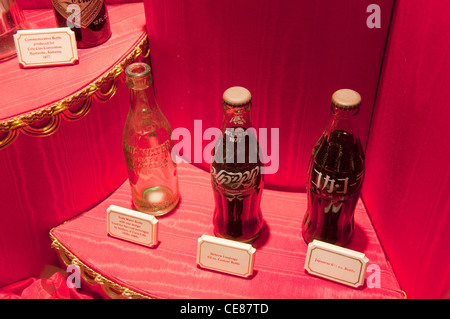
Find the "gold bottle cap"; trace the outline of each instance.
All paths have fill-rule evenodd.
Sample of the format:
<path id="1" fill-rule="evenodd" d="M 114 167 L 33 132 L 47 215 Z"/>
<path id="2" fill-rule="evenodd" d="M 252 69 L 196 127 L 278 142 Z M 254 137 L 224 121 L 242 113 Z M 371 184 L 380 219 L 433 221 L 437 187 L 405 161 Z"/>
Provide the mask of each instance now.
<path id="1" fill-rule="evenodd" d="M 227 105 L 232 106 L 243 106 L 247 104 L 251 101 L 251 94 L 249 90 L 243 87 L 237 86 L 233 87 L 231 87 L 224 92 L 223 96 L 223 100 Z"/>
<path id="2" fill-rule="evenodd" d="M 332 103 L 337 107 L 344 110 L 350 110 L 358 107 L 361 103 L 361 97 L 359 93 L 353 90 L 349 89 L 340 89 L 335 92 L 332 96 Z"/>

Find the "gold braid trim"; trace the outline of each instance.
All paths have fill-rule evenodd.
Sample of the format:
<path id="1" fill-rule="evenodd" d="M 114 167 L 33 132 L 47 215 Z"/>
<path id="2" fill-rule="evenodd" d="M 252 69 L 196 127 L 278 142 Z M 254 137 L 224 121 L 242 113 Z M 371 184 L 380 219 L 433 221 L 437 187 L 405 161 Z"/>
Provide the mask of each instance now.
<path id="1" fill-rule="evenodd" d="M 86 282 L 91 285 L 95 285 L 100 284 L 104 292 L 113 299 L 156 299 L 156 298 L 141 294 L 132 290 L 109 279 L 98 273 L 83 263 L 71 252 L 63 245 L 58 240 L 50 231 L 50 237 L 52 241 L 51 247 L 57 250 L 60 258 L 66 266 L 73 264 L 77 265 L 80 269 L 81 275 Z M 407 293 L 399 288 L 398 292 L 402 295 L 403 299 L 407 299 Z"/>
<path id="2" fill-rule="evenodd" d="M 120 62 L 115 65 L 112 69 L 96 80 L 75 93 L 60 101 L 32 112 L 0 122 L 0 149 L 7 147 L 16 139 L 18 131 L 11 133 L 13 131 L 21 128 L 24 133 L 35 136 L 46 136 L 55 132 L 59 124 L 59 119 L 50 119 L 53 117 L 62 113 L 66 120 L 76 120 L 86 115 L 90 108 L 93 96 L 100 102 L 105 102 L 112 98 L 117 90 L 119 77 L 124 71 L 126 66 L 138 60 L 140 56 L 145 59 L 149 57 L 148 34 L 144 33 L 141 37 L 140 41 L 130 54 Z M 72 112 L 69 108 L 79 105 L 81 105 L 77 112 Z M 106 92 L 102 92 L 102 88 L 109 83 L 110 87 Z M 41 121 L 45 121 L 44 126 L 35 124 Z"/>
<path id="3" fill-rule="evenodd" d="M 50 237 L 52 241 L 51 247 L 57 250 L 60 258 L 66 266 L 73 264 L 79 267 L 82 278 L 89 284 L 93 286 L 99 284 L 104 292 L 113 299 L 155 299 L 151 297 L 144 295 L 111 280 L 96 272 L 81 261 L 63 245 L 58 240 L 50 231 Z"/>

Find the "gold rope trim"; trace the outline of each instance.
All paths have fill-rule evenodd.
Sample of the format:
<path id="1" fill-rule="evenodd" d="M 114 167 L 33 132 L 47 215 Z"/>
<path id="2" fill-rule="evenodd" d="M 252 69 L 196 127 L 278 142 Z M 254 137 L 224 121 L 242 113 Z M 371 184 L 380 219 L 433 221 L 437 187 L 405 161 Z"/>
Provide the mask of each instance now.
<path id="1" fill-rule="evenodd" d="M 404 299 L 408 299 L 407 296 L 406 292 L 403 290 L 399 289 L 398 291 L 402 294 L 403 298 Z"/>
<path id="2" fill-rule="evenodd" d="M 52 117 L 66 110 L 72 106 L 82 102 L 94 94 L 99 101 L 106 101 L 106 97 L 111 98 L 117 88 L 116 81 L 106 93 L 101 92 L 101 87 L 108 82 L 117 78 L 123 73 L 127 65 L 138 59 L 141 54 L 144 58 L 149 55 L 148 42 L 148 36 L 145 32 L 141 40 L 132 52 L 123 60 L 117 64 L 107 73 L 95 81 L 89 84 L 84 88 L 62 100 L 41 109 L 4 121 L 0 122 L 0 132 L 3 131 L 7 132 L 21 127 L 30 125 L 34 122 L 41 120 L 46 117 Z"/>
<path id="3" fill-rule="evenodd" d="M 67 267 L 72 264 L 77 265 L 80 269 L 81 275 L 87 283 L 93 286 L 99 284 L 105 293 L 110 297 L 114 299 L 154 299 L 154 298 L 141 294 L 129 288 L 119 284 L 103 276 L 89 267 L 81 261 L 61 243 L 58 240 L 50 231 L 50 237 L 52 241 L 51 247 L 57 250 L 61 259 Z"/>
<path id="4" fill-rule="evenodd" d="M 80 269 L 81 274 L 83 278 L 88 284 L 93 285 L 100 284 L 104 292 L 110 297 L 114 299 L 156 299 L 156 298 L 141 294 L 132 290 L 109 279 L 100 274 L 89 267 L 82 262 L 71 252 L 63 245 L 59 241 L 52 233 L 53 228 L 49 234 L 52 241 L 51 247 L 57 250 L 61 259 L 67 267 L 72 264 L 77 265 Z M 398 292 L 403 296 L 403 299 L 407 299 L 407 293 L 399 288 Z"/>
<path id="5" fill-rule="evenodd" d="M 18 135 L 18 131 L 16 130 L 12 130 L 14 131 L 4 132 L 3 132 L 0 131 L 1 138 L 0 136 L 0 150 L 6 147 L 12 143 L 16 139 Z"/>

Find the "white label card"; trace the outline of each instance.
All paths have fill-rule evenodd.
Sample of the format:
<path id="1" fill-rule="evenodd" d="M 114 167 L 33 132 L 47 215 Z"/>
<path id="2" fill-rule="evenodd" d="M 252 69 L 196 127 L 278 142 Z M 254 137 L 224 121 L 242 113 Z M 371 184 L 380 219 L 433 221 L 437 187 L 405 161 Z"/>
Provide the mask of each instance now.
<path id="1" fill-rule="evenodd" d="M 341 283 L 356 288 L 363 285 L 367 266 L 369 259 L 362 253 L 335 245 L 316 240 L 315 240 L 309 244 L 304 267 L 309 274 L 317 276 Z"/>
<path id="2" fill-rule="evenodd" d="M 107 210 L 107 231 L 110 236 L 122 239 L 131 242 L 143 245 L 149 247 L 155 246 L 158 242 L 158 221 L 154 216 L 113 205 L 111 205 Z"/>
<path id="3" fill-rule="evenodd" d="M 61 65 L 74 65 L 78 60 L 78 56 L 77 45 L 74 32 L 69 27 L 63 28 L 38 29 L 20 30 L 14 35 L 14 40 L 20 65 L 25 68 Z"/>
<path id="4" fill-rule="evenodd" d="M 197 254 L 197 263 L 200 267 L 243 277 L 248 277 L 253 274 L 254 256 L 256 249 L 252 245 L 207 235 L 203 235 L 198 239 Z"/>

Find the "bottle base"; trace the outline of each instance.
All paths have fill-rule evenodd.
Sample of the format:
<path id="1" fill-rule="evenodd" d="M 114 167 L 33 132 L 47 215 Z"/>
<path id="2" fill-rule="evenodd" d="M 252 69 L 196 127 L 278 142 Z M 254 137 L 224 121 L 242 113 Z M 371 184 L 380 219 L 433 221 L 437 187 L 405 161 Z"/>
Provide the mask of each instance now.
<path id="1" fill-rule="evenodd" d="M 214 235 L 219 238 L 221 238 L 235 241 L 243 243 L 247 243 L 249 244 L 255 241 L 259 236 L 261 232 L 260 230 L 256 235 L 248 239 L 242 239 L 236 238 L 229 236 L 224 236 L 219 234 L 215 231 L 214 230 Z"/>
<path id="2" fill-rule="evenodd" d="M 351 240 L 352 240 L 353 234 L 343 241 L 341 240 L 335 241 L 337 240 L 330 240 L 326 238 L 322 238 L 317 236 L 316 237 L 312 236 L 307 236 L 303 233 L 302 232 L 302 237 L 304 240 L 306 244 L 308 244 L 314 240 L 317 240 L 321 241 L 338 246 L 345 247 L 350 244 Z"/>
<path id="3" fill-rule="evenodd" d="M 173 203 L 166 207 L 163 208 L 165 209 L 155 210 L 154 208 L 150 208 L 143 206 L 135 205 L 137 204 L 133 203 L 134 208 L 140 212 L 155 216 L 162 216 L 169 213 L 170 212 L 175 209 L 179 202 L 179 198 L 177 198 Z"/>
<path id="4" fill-rule="evenodd" d="M 166 214 L 170 212 L 178 205 L 180 197 L 177 194 L 175 198 L 171 192 L 168 188 L 159 186 L 146 189 L 143 193 L 143 201 L 133 197 L 133 205 L 135 209 L 141 212 L 155 216 L 161 216 Z"/>

